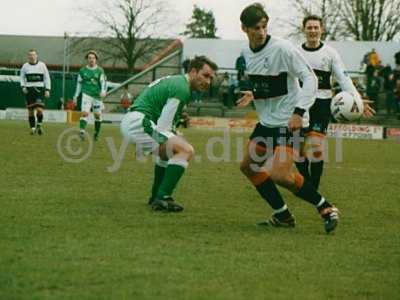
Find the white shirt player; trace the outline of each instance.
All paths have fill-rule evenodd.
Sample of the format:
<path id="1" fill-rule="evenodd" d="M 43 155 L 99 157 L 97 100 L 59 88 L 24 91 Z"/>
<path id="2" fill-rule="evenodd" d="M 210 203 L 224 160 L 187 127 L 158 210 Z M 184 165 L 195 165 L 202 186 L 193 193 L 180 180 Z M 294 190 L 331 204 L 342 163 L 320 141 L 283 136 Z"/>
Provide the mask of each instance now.
<path id="1" fill-rule="evenodd" d="M 355 95 L 359 95 L 349 76 L 348 76 L 344 65 L 339 55 L 335 49 L 321 42 L 319 48 L 307 48 L 304 43 L 300 48 L 301 52 L 314 71 L 318 79 L 318 84 L 317 99 L 332 99 L 331 79 L 333 75 L 343 91 L 346 91 Z"/>
<path id="2" fill-rule="evenodd" d="M 22 88 L 25 87 L 29 88 L 30 87 L 41 87 L 47 90 L 51 90 L 51 83 L 49 74 L 48 70 L 46 66 L 43 62 L 39 61 L 35 64 L 25 63 L 22 67 L 20 73 L 20 83 Z"/>
<path id="3" fill-rule="evenodd" d="M 308 109 L 311 107 L 315 100 L 317 88 L 317 79 L 309 65 L 298 49 L 289 42 L 285 40 L 269 36 L 267 36 L 266 44 L 260 49 L 253 50 L 249 48 L 245 49 L 242 53 L 246 62 L 246 73 L 250 79 L 255 100 L 253 101 L 261 124 L 267 127 L 288 127 L 288 122 L 296 107 L 305 111 L 303 118 L 303 126 L 307 127 L 309 123 Z M 299 80 L 303 81 L 303 86 L 300 88 Z"/>

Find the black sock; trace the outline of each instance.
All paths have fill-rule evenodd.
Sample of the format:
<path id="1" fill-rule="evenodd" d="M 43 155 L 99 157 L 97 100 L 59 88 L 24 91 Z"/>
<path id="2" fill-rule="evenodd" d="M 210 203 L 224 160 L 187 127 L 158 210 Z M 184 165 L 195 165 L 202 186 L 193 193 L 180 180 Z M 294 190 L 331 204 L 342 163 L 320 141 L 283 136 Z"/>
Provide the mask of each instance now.
<path id="1" fill-rule="evenodd" d="M 42 114 L 37 114 L 37 119 L 38 125 L 41 125 L 43 120 L 43 114 L 41 113 Z"/>
<path id="2" fill-rule="evenodd" d="M 269 204 L 274 210 L 278 210 L 285 206 L 285 204 L 281 195 L 275 184 L 271 179 L 268 179 L 259 185 L 255 187 L 259 193 Z"/>
<path id="3" fill-rule="evenodd" d="M 101 121 L 99 120 L 95 120 L 95 125 L 94 123 L 95 127 L 95 134 L 98 135 L 100 131 L 101 123 Z"/>
<path id="4" fill-rule="evenodd" d="M 304 181 L 303 185 L 300 189 L 295 195 L 300 198 L 314 205 L 315 206 L 319 205 L 322 199 L 322 197 L 309 181 L 305 180 Z M 318 208 L 330 207 L 331 206 L 329 202 L 325 200 Z"/>
<path id="5" fill-rule="evenodd" d="M 30 128 L 35 128 L 36 124 L 34 123 L 36 123 L 35 118 L 35 116 L 29 116 L 29 119 L 28 117 Z"/>
<path id="6" fill-rule="evenodd" d="M 323 171 L 323 166 L 324 162 L 322 159 L 321 161 L 315 162 L 311 162 L 310 167 L 310 183 L 318 190 L 320 182 L 320 179 L 322 175 Z"/>
<path id="7" fill-rule="evenodd" d="M 300 173 L 304 178 L 304 179 L 308 179 L 310 178 L 309 165 L 310 163 L 308 159 L 306 158 L 305 157 L 303 162 L 297 162 L 295 163 L 297 168 Z"/>

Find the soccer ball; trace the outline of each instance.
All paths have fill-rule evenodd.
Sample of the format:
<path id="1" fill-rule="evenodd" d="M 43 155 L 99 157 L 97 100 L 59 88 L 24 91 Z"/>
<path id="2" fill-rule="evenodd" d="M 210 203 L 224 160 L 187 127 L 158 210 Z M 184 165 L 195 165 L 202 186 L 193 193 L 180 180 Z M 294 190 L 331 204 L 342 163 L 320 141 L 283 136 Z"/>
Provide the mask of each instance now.
<path id="1" fill-rule="evenodd" d="M 362 100 L 358 95 L 354 95 L 350 93 L 344 91 L 335 95 L 332 100 L 331 105 L 331 111 L 332 115 L 337 121 L 346 122 L 357 120 L 361 117 L 364 109 L 364 106 Z"/>

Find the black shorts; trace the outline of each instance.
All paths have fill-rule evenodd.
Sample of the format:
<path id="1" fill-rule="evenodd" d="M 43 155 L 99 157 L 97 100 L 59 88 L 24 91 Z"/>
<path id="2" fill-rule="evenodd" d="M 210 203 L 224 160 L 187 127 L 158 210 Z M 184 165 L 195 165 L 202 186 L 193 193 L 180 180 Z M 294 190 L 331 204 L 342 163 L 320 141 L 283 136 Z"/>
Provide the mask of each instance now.
<path id="1" fill-rule="evenodd" d="M 276 146 L 281 146 L 293 148 L 296 150 L 300 150 L 304 142 L 304 130 L 302 129 L 295 132 L 290 132 L 287 127 L 278 127 L 272 128 L 264 126 L 260 123 L 258 123 L 250 137 L 250 141 L 255 142 L 260 146 L 267 149 L 271 149 L 275 150 Z"/>
<path id="2" fill-rule="evenodd" d="M 331 103 L 331 99 L 319 99 L 317 98 L 315 102 L 309 111 L 310 117 L 310 123 L 309 127 L 305 131 L 306 136 L 312 131 L 326 135 L 329 123 L 331 120 L 331 112 L 330 107 Z"/>
<path id="3" fill-rule="evenodd" d="M 42 87 L 29 87 L 27 88 L 28 92 L 26 95 L 26 104 L 27 108 L 33 108 L 40 107 L 44 107 L 44 95 L 45 89 Z"/>

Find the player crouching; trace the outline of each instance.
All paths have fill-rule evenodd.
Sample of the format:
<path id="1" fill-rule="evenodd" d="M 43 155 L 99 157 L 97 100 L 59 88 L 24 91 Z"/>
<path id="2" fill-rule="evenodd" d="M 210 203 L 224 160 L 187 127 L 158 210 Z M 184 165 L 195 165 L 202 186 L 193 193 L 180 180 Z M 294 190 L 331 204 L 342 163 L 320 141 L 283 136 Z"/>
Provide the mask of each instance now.
<path id="1" fill-rule="evenodd" d="M 167 76 L 157 80 L 148 86 L 135 101 L 121 122 L 121 132 L 125 140 L 136 144 L 137 155 L 153 153 L 157 158 L 154 171 L 154 180 L 149 204 L 154 211 L 177 212 L 183 211 L 183 207 L 172 199 L 172 194 L 194 154 L 194 149 L 183 137 L 175 134 L 176 124 L 181 120 L 182 110 L 191 98 L 191 91 L 198 91 L 203 92 L 208 90 L 217 69 L 217 65 L 205 56 L 199 56 L 191 60 L 188 73 L 184 75 Z"/>

